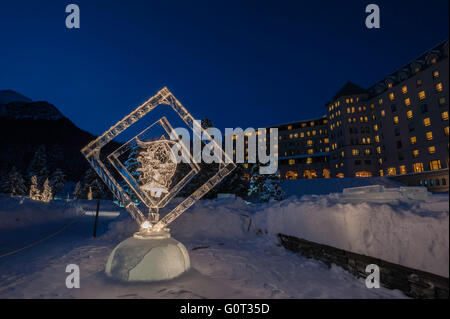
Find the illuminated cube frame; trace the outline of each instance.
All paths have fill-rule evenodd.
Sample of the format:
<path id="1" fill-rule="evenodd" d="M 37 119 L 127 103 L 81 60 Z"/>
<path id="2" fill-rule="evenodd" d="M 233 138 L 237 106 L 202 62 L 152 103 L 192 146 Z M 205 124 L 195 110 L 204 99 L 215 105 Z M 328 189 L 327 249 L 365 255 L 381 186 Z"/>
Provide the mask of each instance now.
<path id="1" fill-rule="evenodd" d="M 191 129 L 197 138 L 205 140 L 205 136 L 209 142 L 213 144 L 215 151 L 219 153 L 222 161 L 216 174 L 214 175 L 171 211 L 153 225 L 152 231 L 158 232 L 165 228 L 185 211 L 214 187 L 234 169 L 236 165 L 223 150 L 221 146 L 209 135 L 185 108 L 165 86 L 153 96 L 96 139 L 92 141 L 86 146 L 81 151 L 93 168 L 118 200 L 127 210 L 140 226 L 148 220 L 145 215 L 133 202 L 128 194 L 126 193 L 100 159 L 100 153 L 101 149 L 129 127 L 160 105 L 167 105 L 171 107 Z"/>

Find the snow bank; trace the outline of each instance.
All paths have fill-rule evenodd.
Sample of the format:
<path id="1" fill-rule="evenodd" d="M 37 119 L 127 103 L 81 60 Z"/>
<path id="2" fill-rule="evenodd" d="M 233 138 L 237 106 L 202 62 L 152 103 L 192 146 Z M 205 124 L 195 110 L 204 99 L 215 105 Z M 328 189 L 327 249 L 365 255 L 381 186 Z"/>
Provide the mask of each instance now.
<path id="1" fill-rule="evenodd" d="M 207 200 L 201 200 L 183 214 L 174 222 L 169 226 L 173 237 L 181 240 L 189 238 L 204 239 L 216 239 L 243 238 L 249 235 L 250 211 L 248 206 L 241 198 L 225 198 L 227 199 Z M 114 221 L 109 224 L 109 230 L 104 236 L 105 239 L 118 240 L 123 240 L 139 230 L 137 224 L 126 211 L 122 211 L 119 217 Z M 175 199 L 173 205 L 178 203 L 180 199 Z"/>
<path id="2" fill-rule="evenodd" d="M 261 230 L 274 235 L 281 233 L 294 236 L 315 242 L 386 260 L 395 263 L 449 277 L 449 201 L 448 194 L 432 194 L 424 201 L 417 201 L 385 203 L 342 203 L 340 193 L 325 195 L 306 195 L 302 197 L 292 197 L 284 201 L 249 205 L 240 198 L 232 199 L 200 200 L 170 225 L 172 236 L 179 240 L 188 239 L 242 239 L 252 235 Z M 139 230 L 136 224 L 125 210 L 118 219 L 110 224 L 110 229 L 104 236 L 116 240 L 123 240 Z"/>
<path id="3" fill-rule="evenodd" d="M 449 277 L 449 220 L 448 195 L 430 195 L 426 201 L 412 201 L 408 203 L 377 204 L 373 203 L 340 203 L 338 194 L 316 196 L 305 196 L 271 204 L 254 215 L 254 223 L 255 227 L 266 230 L 272 234 L 283 233 L 319 243 L 382 259 L 391 262 Z"/>
<path id="4" fill-rule="evenodd" d="M 281 185 L 284 192 L 289 196 L 296 196 L 316 194 L 325 194 L 341 192 L 346 188 L 375 185 L 381 185 L 388 188 L 401 186 L 404 185 L 384 177 L 373 177 L 371 178 L 350 178 L 310 179 L 284 180 L 281 181 Z"/>
<path id="5" fill-rule="evenodd" d="M 46 223 L 66 218 L 72 218 L 79 215 L 83 212 L 80 207 L 76 205 L 76 202 L 54 201 L 47 203 L 31 200 L 25 197 L 14 197 L 0 196 L 0 230 L 6 230 Z"/>

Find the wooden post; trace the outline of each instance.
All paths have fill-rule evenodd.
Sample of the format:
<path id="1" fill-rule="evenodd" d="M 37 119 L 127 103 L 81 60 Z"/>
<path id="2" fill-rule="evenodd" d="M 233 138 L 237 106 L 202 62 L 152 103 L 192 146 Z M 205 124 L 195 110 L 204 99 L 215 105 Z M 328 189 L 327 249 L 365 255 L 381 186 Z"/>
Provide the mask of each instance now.
<path id="1" fill-rule="evenodd" d="M 100 199 L 97 200 L 97 205 L 96 212 L 94 228 L 93 237 L 96 237 L 97 227 L 98 223 L 98 219 L 100 203 Z"/>

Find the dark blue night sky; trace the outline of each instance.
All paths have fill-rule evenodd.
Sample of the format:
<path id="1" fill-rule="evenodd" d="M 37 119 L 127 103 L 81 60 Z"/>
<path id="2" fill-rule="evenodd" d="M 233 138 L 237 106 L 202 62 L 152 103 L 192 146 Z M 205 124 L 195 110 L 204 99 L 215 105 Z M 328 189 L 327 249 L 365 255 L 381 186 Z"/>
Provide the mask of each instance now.
<path id="1" fill-rule="evenodd" d="M 63 1 L 8 1 L 0 0 L 0 89 L 11 89 L 37 100 L 47 100 L 55 105 L 78 126 L 94 134 L 100 134 L 161 88 L 166 85 L 196 118 L 209 117 L 217 127 L 255 127 L 310 118 L 325 114 L 325 104 L 348 79 L 364 87 L 368 87 L 430 48 L 448 38 L 449 0 L 407 1 L 217 1 Z M 365 25 L 365 6 L 370 3 L 379 4 L 381 11 L 381 30 L 367 29 Z M 81 11 L 81 29 L 65 29 L 65 6 L 70 3 L 78 4 Z"/>

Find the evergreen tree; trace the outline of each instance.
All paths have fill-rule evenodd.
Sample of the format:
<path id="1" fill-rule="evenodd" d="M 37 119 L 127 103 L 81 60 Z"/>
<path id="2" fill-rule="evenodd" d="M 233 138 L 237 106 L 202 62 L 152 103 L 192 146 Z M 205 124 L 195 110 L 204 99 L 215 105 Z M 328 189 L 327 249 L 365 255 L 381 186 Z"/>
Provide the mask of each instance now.
<path id="1" fill-rule="evenodd" d="M 56 194 L 60 192 L 63 188 L 66 182 L 65 177 L 65 175 L 62 170 L 58 168 L 59 169 L 56 169 L 52 176 L 50 180 L 50 185 L 53 190 L 53 193 Z"/>
<path id="2" fill-rule="evenodd" d="M 6 193 L 10 194 L 14 196 L 21 195 L 25 195 L 27 191 L 27 189 L 25 185 L 25 182 L 21 174 L 17 170 L 14 166 L 9 173 L 3 183 L 2 187 L 2 191 Z"/>
<path id="3" fill-rule="evenodd" d="M 44 183 L 42 192 L 41 196 L 41 200 L 45 202 L 48 202 L 52 200 L 53 196 L 53 192 L 48 178 L 47 177 Z"/>
<path id="4" fill-rule="evenodd" d="M 95 171 L 91 168 L 89 168 L 86 172 L 86 173 L 83 180 L 83 195 L 87 197 L 89 192 L 91 193 L 93 199 L 100 199 L 108 197 L 108 193 L 105 184 L 100 179 Z"/>
<path id="5" fill-rule="evenodd" d="M 37 177 L 38 184 L 42 184 L 48 176 L 49 175 L 47 167 L 47 158 L 45 145 L 41 145 L 36 151 L 32 160 L 30 163 L 28 170 L 28 175 L 30 179 L 33 175 Z"/>
<path id="6" fill-rule="evenodd" d="M 75 189 L 73 194 L 73 198 L 76 199 L 81 199 L 83 197 L 82 190 L 82 186 L 80 181 L 76 183 Z"/>
<path id="7" fill-rule="evenodd" d="M 253 165 L 251 171 L 250 183 L 248 191 L 248 196 L 252 199 L 265 202 L 271 200 L 269 199 L 282 200 L 285 195 L 281 187 L 280 181 L 277 175 L 273 174 L 259 174 L 259 165 Z"/>
<path id="8" fill-rule="evenodd" d="M 248 194 L 249 184 L 249 180 L 243 177 L 246 171 L 242 164 L 237 164 L 237 167 L 227 176 L 225 178 L 218 186 L 218 192 L 223 193 L 230 193 L 242 198 L 246 198 Z"/>
<path id="9" fill-rule="evenodd" d="M 271 174 L 272 175 L 267 175 L 264 181 L 262 194 L 261 195 L 261 200 L 264 201 L 268 201 L 272 199 L 279 200 L 281 200 L 285 198 L 285 194 L 281 187 L 280 179 L 279 179 L 277 175 Z"/>
<path id="10" fill-rule="evenodd" d="M 31 183 L 29 195 L 31 200 L 41 200 L 41 193 L 38 186 L 37 178 L 35 175 L 31 177 Z"/>

